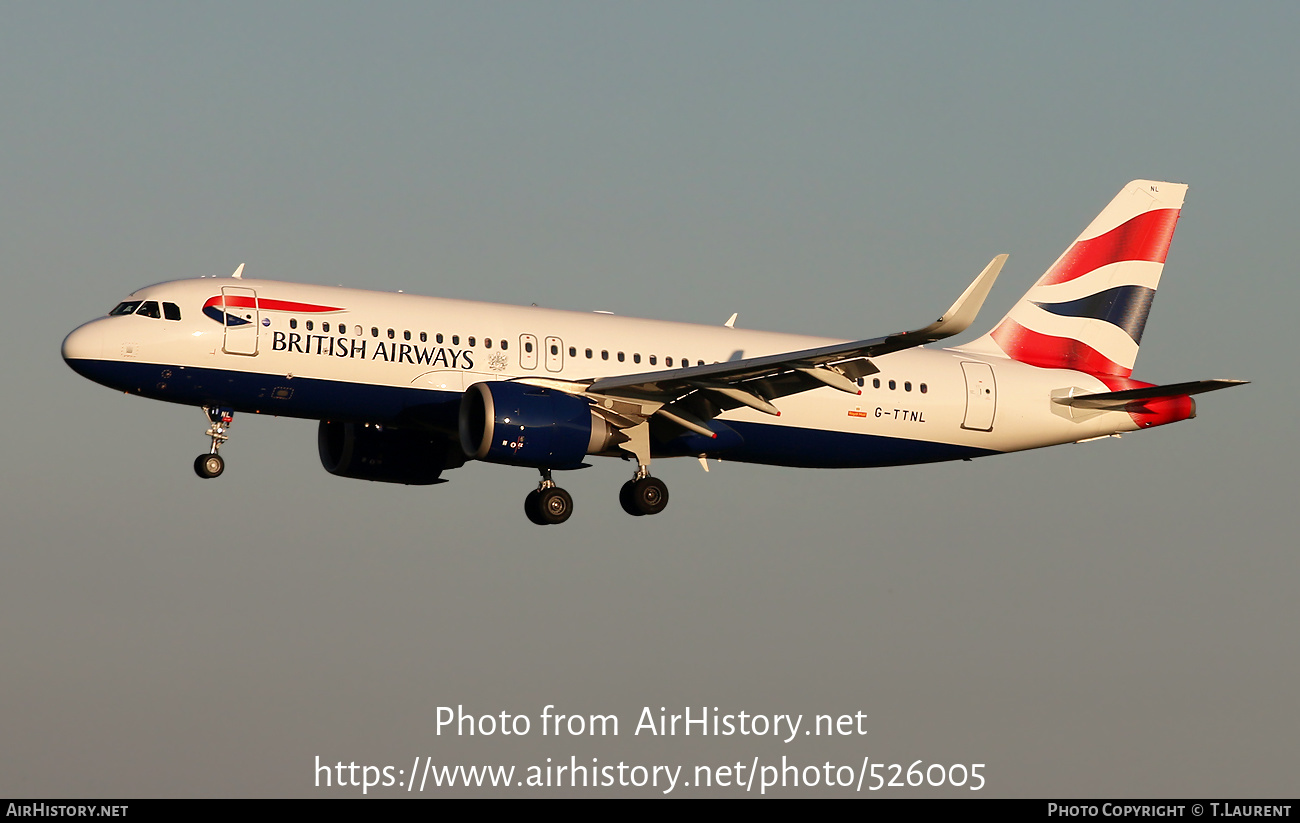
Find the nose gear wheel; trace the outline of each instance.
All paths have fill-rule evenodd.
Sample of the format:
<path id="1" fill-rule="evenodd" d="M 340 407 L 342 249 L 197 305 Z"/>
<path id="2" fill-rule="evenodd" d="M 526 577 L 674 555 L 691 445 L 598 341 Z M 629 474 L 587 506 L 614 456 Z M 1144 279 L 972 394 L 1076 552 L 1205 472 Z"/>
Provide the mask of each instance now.
<path id="1" fill-rule="evenodd" d="M 206 435 L 211 438 L 210 453 L 199 455 L 194 462 L 195 473 L 201 478 L 208 479 L 220 476 L 224 470 L 224 460 L 217 454 L 220 448 L 229 438 L 228 431 L 233 422 L 234 410 L 215 407 L 204 407 L 203 409 L 210 422 Z"/>

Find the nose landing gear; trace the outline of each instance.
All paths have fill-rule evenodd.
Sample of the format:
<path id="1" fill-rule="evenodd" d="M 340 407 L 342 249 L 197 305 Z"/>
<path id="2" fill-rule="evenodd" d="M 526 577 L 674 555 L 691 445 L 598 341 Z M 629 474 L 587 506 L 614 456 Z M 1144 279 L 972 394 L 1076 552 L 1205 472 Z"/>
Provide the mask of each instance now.
<path id="1" fill-rule="evenodd" d="M 210 479 L 222 474 L 224 470 L 224 461 L 218 453 L 220 446 L 230 438 L 227 432 L 233 422 L 233 410 L 213 407 L 203 407 L 211 425 L 206 433 L 211 439 L 210 453 L 199 455 L 194 462 L 194 469 L 199 478 Z"/>

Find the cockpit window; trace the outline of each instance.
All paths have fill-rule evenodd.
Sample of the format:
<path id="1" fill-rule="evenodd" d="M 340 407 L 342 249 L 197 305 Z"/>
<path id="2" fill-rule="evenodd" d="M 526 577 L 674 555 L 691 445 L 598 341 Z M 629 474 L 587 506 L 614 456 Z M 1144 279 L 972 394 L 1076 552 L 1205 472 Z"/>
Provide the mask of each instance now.
<path id="1" fill-rule="evenodd" d="M 137 314 L 147 317 L 157 319 L 161 318 L 161 312 L 157 301 L 145 301 L 138 310 Z"/>
<path id="2" fill-rule="evenodd" d="M 164 315 L 165 319 L 170 320 L 177 321 L 181 320 L 181 313 L 178 305 L 170 302 L 165 302 L 163 305 Z"/>
<path id="3" fill-rule="evenodd" d="M 117 305 L 109 314 L 109 316 L 127 315 L 134 314 L 141 304 L 141 301 L 125 301 Z"/>

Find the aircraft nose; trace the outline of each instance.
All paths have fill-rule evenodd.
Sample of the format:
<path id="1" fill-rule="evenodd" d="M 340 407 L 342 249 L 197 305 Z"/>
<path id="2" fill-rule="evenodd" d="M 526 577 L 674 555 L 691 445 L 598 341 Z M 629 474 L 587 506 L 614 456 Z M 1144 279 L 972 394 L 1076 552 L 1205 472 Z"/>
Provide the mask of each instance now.
<path id="1" fill-rule="evenodd" d="M 102 359 L 104 331 L 102 323 L 97 320 L 85 324 L 75 329 L 66 336 L 62 344 L 61 353 L 63 358 L 74 370 L 78 370 L 76 361 Z"/>

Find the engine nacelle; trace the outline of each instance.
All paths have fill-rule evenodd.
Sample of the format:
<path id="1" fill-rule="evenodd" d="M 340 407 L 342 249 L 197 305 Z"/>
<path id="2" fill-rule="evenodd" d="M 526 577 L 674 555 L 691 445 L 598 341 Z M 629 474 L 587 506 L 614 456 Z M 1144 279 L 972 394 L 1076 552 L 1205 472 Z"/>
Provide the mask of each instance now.
<path id="1" fill-rule="evenodd" d="M 475 383 L 464 392 L 460 408 L 459 429 L 462 449 L 468 457 L 489 462 L 537 468 L 563 469 L 579 467 L 585 455 L 605 452 L 617 442 L 616 430 L 592 411 L 587 400 L 556 390 L 512 382 Z"/>
<path id="2" fill-rule="evenodd" d="M 439 434 L 354 423 L 321 420 L 318 431 L 318 446 L 321 462 L 326 471 L 336 476 L 411 485 L 428 485 L 438 482 L 441 471 L 463 465 L 464 461 L 451 440 Z"/>

